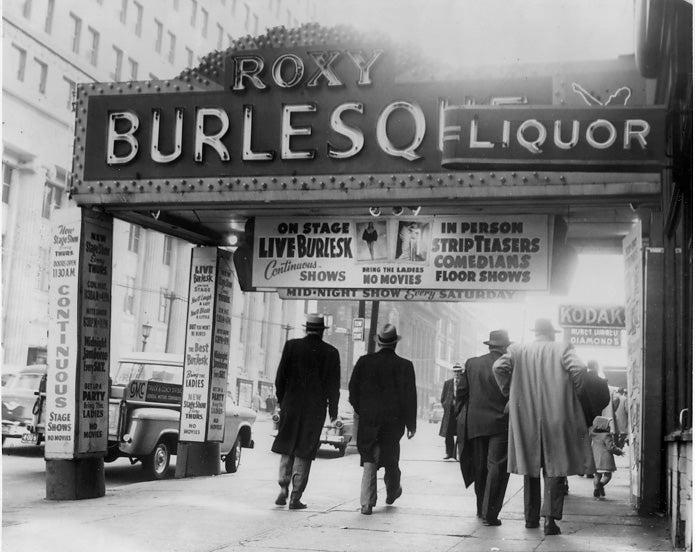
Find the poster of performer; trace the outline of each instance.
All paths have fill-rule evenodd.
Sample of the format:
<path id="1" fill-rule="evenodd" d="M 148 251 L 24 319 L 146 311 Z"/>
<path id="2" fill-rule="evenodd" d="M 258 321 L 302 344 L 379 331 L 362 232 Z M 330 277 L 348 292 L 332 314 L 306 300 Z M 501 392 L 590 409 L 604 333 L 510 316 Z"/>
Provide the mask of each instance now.
<path id="1" fill-rule="evenodd" d="M 371 221 L 356 222 L 355 228 L 357 237 L 356 246 L 356 259 L 359 261 L 365 261 L 388 260 L 388 240 L 387 225 L 386 221 Z"/>
<path id="2" fill-rule="evenodd" d="M 417 262 L 426 262 L 428 253 L 431 233 L 429 222 L 404 221 L 399 221 L 396 251 L 396 260 L 400 261 Z"/>

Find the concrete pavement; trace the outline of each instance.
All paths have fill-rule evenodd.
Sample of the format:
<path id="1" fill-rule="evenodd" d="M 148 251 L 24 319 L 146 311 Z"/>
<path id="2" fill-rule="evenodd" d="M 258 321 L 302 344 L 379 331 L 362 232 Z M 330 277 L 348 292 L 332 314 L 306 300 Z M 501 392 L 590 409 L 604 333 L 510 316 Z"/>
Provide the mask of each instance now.
<path id="1" fill-rule="evenodd" d="M 606 490 L 606 500 L 594 500 L 591 479 L 571 477 L 561 536 L 544 537 L 542 529 L 525 529 L 523 517 L 523 478 L 511 476 L 499 527 L 484 527 L 475 516 L 475 497 L 472 487 L 464 489 L 457 462 L 443 460 L 443 439 L 437 436 L 438 426 L 421 422 L 414 440 L 403 440 L 401 468 L 403 472 L 403 496 L 391 506 L 386 506 L 382 482 L 374 514 L 366 517 L 359 512 L 359 485 L 361 474 L 358 455 L 351 448 L 343 459 L 327 448 L 313 464 L 309 485 L 303 499 L 310 508 L 296 512 L 273 504 L 279 489 L 276 482 L 278 456 L 270 453 L 270 423 L 264 416 L 255 424 L 256 449 L 243 451 L 240 472 L 212 477 L 150 481 L 110 488 L 107 464 L 107 494 L 104 498 L 70 502 L 46 501 L 43 494 L 21 504 L 14 504 L 11 497 L 3 496 L 2 552 L 66 551 L 194 552 L 306 550 L 323 551 L 469 551 L 621 551 L 671 550 L 665 518 L 644 519 L 637 516 L 628 501 L 628 474 L 624 460 L 619 459 L 622 466 Z"/>

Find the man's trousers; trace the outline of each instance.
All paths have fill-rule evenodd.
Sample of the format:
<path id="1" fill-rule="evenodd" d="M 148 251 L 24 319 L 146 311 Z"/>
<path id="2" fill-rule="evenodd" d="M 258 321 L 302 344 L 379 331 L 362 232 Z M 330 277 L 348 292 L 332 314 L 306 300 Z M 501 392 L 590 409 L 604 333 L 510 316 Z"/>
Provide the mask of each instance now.
<path id="1" fill-rule="evenodd" d="M 565 493 L 565 477 L 547 477 L 543 472 L 544 486 L 543 503 L 541 509 L 540 477 L 536 477 L 524 476 L 524 501 L 525 519 L 527 523 L 538 523 L 541 515 L 545 517 L 549 516 L 557 520 L 562 519 Z"/>
<path id="2" fill-rule="evenodd" d="M 363 462 L 363 474 L 361 483 L 360 502 L 362 506 L 375 506 L 377 501 L 377 475 L 380 452 L 379 444 L 374 447 L 374 455 L 375 462 Z M 397 461 L 391 465 L 384 466 L 384 478 L 387 494 L 392 496 L 399 490 L 401 478 L 401 473 Z"/>
<path id="3" fill-rule="evenodd" d="M 280 459 L 279 476 L 278 483 L 284 489 L 289 489 L 290 483 L 292 484 L 291 499 L 299 499 L 302 495 L 307 485 L 312 462 L 310 459 L 306 459 L 284 454 L 282 454 Z"/>
<path id="4" fill-rule="evenodd" d="M 497 519 L 502 507 L 510 474 L 507 472 L 508 434 L 504 432 L 498 434 L 478 437 L 471 439 L 475 480 L 474 485 L 477 501 L 477 512 L 479 516 L 487 520 Z"/>

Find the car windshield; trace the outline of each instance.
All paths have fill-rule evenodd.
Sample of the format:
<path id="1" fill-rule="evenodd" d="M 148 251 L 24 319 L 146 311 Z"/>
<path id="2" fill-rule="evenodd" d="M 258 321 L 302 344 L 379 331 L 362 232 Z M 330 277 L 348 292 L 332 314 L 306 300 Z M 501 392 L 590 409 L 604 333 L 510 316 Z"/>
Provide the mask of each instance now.
<path id="1" fill-rule="evenodd" d="M 151 380 L 169 383 L 182 384 L 183 380 L 183 370 L 181 366 L 170 366 L 158 364 L 152 364 L 133 362 L 120 362 L 113 381 L 113 385 L 125 385 L 132 380 Z"/>
<path id="2" fill-rule="evenodd" d="M 38 390 L 42 374 L 38 373 L 19 373 L 11 376 L 8 380 L 5 387 L 8 390 L 17 390 L 21 389 L 26 390 Z"/>

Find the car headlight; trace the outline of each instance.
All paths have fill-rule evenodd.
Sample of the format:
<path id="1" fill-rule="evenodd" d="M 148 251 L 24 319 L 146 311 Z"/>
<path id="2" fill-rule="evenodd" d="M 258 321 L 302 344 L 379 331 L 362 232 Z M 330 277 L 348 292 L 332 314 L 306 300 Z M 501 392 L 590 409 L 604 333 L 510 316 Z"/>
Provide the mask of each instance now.
<path id="1" fill-rule="evenodd" d="M 343 424 L 342 420 L 338 419 L 335 423 L 335 425 L 336 429 L 341 430 L 344 426 L 344 422 Z"/>

